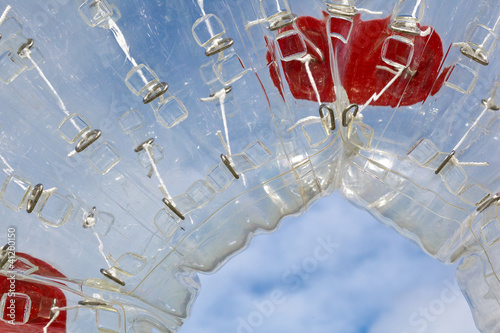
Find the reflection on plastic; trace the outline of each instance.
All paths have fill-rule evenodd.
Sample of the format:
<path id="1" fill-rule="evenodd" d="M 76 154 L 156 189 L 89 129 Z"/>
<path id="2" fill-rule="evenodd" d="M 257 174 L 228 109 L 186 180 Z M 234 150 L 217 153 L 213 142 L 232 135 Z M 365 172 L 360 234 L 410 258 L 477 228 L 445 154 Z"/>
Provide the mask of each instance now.
<path id="1" fill-rule="evenodd" d="M 156 1 L 126 1 L 92 0 L 58 1 L 13 0 L 0 12 L 0 121 L 0 216 L 16 228 L 17 259 L 12 267 L 6 265 L 8 257 L 5 247 L 0 254 L 1 318 L 0 331 L 11 332 L 151 332 L 176 333 L 188 317 L 200 289 L 198 273 L 214 272 L 248 245 L 255 234 L 275 230 L 284 217 L 301 213 L 319 198 L 337 191 L 353 204 L 362 207 L 442 262 L 462 261 L 457 276 L 482 332 L 500 332 L 500 221 L 498 215 L 500 185 L 498 144 L 500 116 L 498 44 L 500 5 L 491 1 L 341 0 Z M 14 325 L 7 323 L 10 303 L 15 303 Z M 9 294 L 11 273 L 16 275 L 15 289 Z"/>

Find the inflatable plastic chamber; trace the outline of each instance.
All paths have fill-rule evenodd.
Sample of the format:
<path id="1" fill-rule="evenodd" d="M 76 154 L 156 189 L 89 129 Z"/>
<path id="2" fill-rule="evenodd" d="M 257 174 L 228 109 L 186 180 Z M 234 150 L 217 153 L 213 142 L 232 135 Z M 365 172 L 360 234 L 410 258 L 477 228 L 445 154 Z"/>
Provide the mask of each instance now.
<path id="1" fill-rule="evenodd" d="M 389 0 L 126 0 L 0 0 L 0 240 L 0 332 L 176 333 L 185 321 L 200 290 L 198 274 L 213 272 L 248 245 L 254 235 L 275 230 L 285 216 L 301 214 L 318 199 L 337 191 L 351 203 L 366 210 L 443 263 L 460 262 L 457 277 L 481 332 L 500 332 L 500 196 L 499 63 L 500 3 L 495 0 Z"/>

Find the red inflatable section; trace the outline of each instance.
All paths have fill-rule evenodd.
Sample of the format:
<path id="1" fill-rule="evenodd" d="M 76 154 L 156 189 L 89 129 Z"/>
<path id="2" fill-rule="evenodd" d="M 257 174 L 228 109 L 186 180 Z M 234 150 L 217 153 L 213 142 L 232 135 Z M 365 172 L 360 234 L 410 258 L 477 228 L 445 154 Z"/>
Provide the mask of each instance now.
<path id="1" fill-rule="evenodd" d="M 0 276 L 0 292 L 1 296 L 4 301 L 2 305 L 2 317 L 0 323 L 0 332 L 5 333 L 42 333 L 45 325 L 50 321 L 51 311 L 55 301 L 55 306 L 60 307 L 66 307 L 66 299 L 64 293 L 58 288 L 10 278 L 9 276 Z M 48 264 L 40 260 L 23 253 L 16 253 L 16 257 L 25 259 L 39 268 L 32 274 L 46 277 L 65 278 L 65 276 Z M 66 312 L 62 310 L 56 319 L 49 327 L 47 332 L 56 333 L 66 333 Z M 21 260 L 17 260 L 14 264 L 15 270 L 28 268 L 27 264 Z"/>
<path id="2" fill-rule="evenodd" d="M 297 18 L 297 27 L 321 52 L 323 57 L 306 41 L 307 52 L 312 58 L 309 67 L 322 102 L 332 102 L 336 99 L 331 71 L 328 37 L 332 39 L 333 50 L 336 50 L 341 82 L 348 95 L 350 103 L 365 104 L 374 93 L 380 93 L 394 77 L 395 68 L 382 60 L 384 46 L 386 42 L 385 58 L 406 65 L 406 59 L 411 59 L 408 69 L 395 81 L 377 101 L 373 101 L 370 105 L 395 107 L 412 105 L 426 100 L 428 96 L 436 94 L 442 87 L 450 68 L 446 68 L 439 74 L 444 55 L 441 37 L 432 29 L 428 36 L 410 36 L 395 32 L 389 28 L 390 18 L 366 21 L 362 21 L 359 15 L 355 16 L 352 23 L 338 18 L 332 18 L 330 31 L 345 36 L 353 26 L 346 45 L 338 38 L 327 36 L 327 25 L 328 15 L 324 12 L 324 19 L 320 20 L 312 17 L 305 16 Z M 297 99 L 317 101 L 316 95 L 308 75 L 305 63 L 297 60 L 281 61 L 285 78 L 291 93 Z M 277 52 L 276 47 L 280 47 L 282 55 L 298 53 L 304 48 L 302 44 L 290 38 L 290 43 L 281 38 L 277 44 L 268 42 L 269 50 L 267 59 L 272 80 L 283 97 L 283 88 L 279 73 Z M 413 54 L 411 58 L 412 46 L 393 36 L 400 36 L 413 40 Z M 292 25 L 278 31 L 282 33 L 294 29 Z M 393 72 L 379 68 L 383 67 L 390 68 Z M 420 27 L 424 32 L 428 27 Z M 386 41 L 389 36 L 394 37 Z"/>

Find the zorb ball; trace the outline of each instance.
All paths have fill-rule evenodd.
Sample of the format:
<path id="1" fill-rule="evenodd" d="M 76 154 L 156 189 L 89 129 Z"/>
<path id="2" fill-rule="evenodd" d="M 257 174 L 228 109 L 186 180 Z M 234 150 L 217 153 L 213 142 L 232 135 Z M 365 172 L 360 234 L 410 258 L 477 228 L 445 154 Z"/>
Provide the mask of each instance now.
<path id="1" fill-rule="evenodd" d="M 319 198 L 338 190 L 341 195 L 420 246 L 426 253 L 445 263 L 460 262 L 457 277 L 481 332 L 500 331 L 500 223 L 498 212 L 500 186 L 498 41 L 500 4 L 496 1 L 372 0 L 212 0 L 143 1 L 79 0 L 0 0 L 0 206 L 3 246 L 0 251 L 0 332 L 89 332 L 110 333 L 177 332 L 188 317 L 200 288 L 198 273 L 214 272 L 249 243 L 256 233 L 275 230 L 284 217 L 301 213 Z"/>

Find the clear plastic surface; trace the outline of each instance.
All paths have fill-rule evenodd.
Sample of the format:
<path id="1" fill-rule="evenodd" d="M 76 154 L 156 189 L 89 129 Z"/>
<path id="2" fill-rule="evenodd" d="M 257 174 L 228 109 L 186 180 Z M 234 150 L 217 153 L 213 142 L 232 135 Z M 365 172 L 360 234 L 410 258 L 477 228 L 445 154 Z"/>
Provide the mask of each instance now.
<path id="1" fill-rule="evenodd" d="M 0 184 L 0 214 L 6 246 L 0 250 L 0 330 L 12 332 L 41 331 L 114 333 L 177 332 L 187 318 L 200 289 L 197 273 L 212 273 L 248 245 L 255 234 L 274 231 L 285 217 L 302 213 L 318 199 L 337 190 L 351 203 L 369 212 L 445 264 L 462 260 L 457 275 L 480 331 L 493 332 L 500 330 L 500 224 L 498 209 L 500 187 L 499 110 L 500 103 L 498 49 L 500 5 L 497 1 L 350 0 L 118 1 L 100 0 L 0 1 Z M 12 280 L 17 283 L 17 291 L 9 293 Z M 16 303 L 14 315 L 8 307 Z"/>

